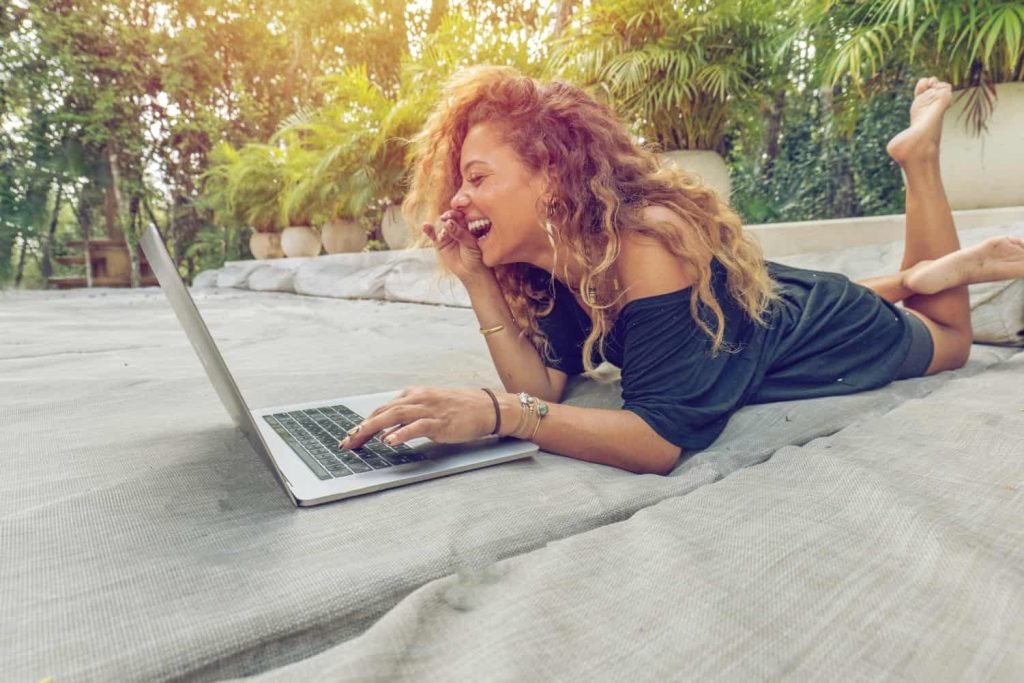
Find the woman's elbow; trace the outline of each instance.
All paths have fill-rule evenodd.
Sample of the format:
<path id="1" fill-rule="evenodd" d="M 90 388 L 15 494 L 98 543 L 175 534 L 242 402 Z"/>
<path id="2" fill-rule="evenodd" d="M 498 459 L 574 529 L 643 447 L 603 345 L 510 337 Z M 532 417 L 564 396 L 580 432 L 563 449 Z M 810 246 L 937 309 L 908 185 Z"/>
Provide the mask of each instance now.
<path id="1" fill-rule="evenodd" d="M 670 474 L 677 464 L 682 454 L 682 448 L 669 441 L 658 433 L 646 422 L 634 413 L 633 418 L 637 423 L 634 428 L 635 440 L 631 440 L 631 450 L 644 454 L 630 469 L 636 473 L 665 475 Z"/>
<path id="2" fill-rule="evenodd" d="M 674 470 L 682 454 L 682 449 L 659 437 L 655 440 L 659 442 L 644 450 L 644 457 L 628 468 L 636 474 L 645 474 L 668 475 Z"/>

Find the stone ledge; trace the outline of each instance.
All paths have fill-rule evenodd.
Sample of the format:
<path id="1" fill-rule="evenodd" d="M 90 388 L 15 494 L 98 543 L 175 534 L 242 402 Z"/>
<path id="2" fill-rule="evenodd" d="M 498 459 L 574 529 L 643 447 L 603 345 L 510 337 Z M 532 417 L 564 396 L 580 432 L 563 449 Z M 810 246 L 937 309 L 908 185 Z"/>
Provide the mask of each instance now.
<path id="1" fill-rule="evenodd" d="M 325 255 L 312 258 L 290 258 L 259 261 L 234 261 L 215 271 L 205 271 L 195 278 L 193 288 L 230 287 L 263 291 L 291 292 L 310 296 L 369 299 L 466 307 L 470 306 L 468 294 L 456 279 L 441 275 L 433 248 Z M 899 242 L 903 236 L 904 215 L 889 215 L 874 217 L 753 225 L 746 228 L 760 240 L 767 258 L 807 256 L 818 254 Z M 960 231 L 1007 226 L 1007 232 L 1019 233 L 1024 220 L 1024 207 L 954 211 L 954 218 Z M 852 277 L 864 277 L 865 274 L 839 270 Z"/>

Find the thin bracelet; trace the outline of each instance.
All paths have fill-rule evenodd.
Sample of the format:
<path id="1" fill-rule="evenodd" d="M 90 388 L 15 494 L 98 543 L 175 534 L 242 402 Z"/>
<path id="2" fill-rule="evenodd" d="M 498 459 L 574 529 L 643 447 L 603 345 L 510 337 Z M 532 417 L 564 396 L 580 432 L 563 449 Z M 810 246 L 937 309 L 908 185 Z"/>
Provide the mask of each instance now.
<path id="1" fill-rule="evenodd" d="M 530 412 L 529 407 L 530 396 L 524 392 L 522 392 L 517 395 L 519 399 L 521 410 L 520 417 L 515 427 L 510 434 L 519 438 L 523 438 L 517 434 L 528 422 L 528 416 Z"/>
<path id="2" fill-rule="evenodd" d="M 480 333 L 485 337 L 495 333 L 499 332 L 504 329 L 504 324 L 500 324 L 490 328 L 480 328 Z"/>
<path id="3" fill-rule="evenodd" d="M 536 408 L 536 413 L 538 418 L 531 435 L 528 441 L 533 441 L 536 435 L 543 418 L 548 414 L 549 408 L 546 403 L 539 402 Z"/>
<path id="4" fill-rule="evenodd" d="M 493 404 L 495 413 L 495 426 L 492 435 L 500 435 L 501 418 L 499 406 L 497 399 L 493 391 L 487 388 L 481 388 L 490 398 Z"/>

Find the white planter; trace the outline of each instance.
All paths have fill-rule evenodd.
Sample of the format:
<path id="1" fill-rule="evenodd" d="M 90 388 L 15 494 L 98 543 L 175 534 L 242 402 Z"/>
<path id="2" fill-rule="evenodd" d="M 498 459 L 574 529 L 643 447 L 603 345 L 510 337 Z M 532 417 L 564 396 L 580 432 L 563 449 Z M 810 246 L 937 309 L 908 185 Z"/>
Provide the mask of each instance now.
<path id="1" fill-rule="evenodd" d="M 250 251 L 255 259 L 265 259 L 282 258 L 284 254 L 281 248 L 281 236 L 277 233 L 273 233 L 253 232 L 249 242 Z"/>
<path id="2" fill-rule="evenodd" d="M 383 239 L 390 249 L 402 249 L 408 247 L 412 241 L 412 232 L 409 225 L 405 221 L 401 213 L 401 207 L 397 205 L 390 205 L 384 212 L 381 225 Z"/>
<path id="3" fill-rule="evenodd" d="M 290 258 L 313 257 L 319 255 L 322 247 L 320 237 L 314 228 L 307 226 L 291 226 L 284 229 L 281 235 L 281 246 L 285 255 Z"/>
<path id="4" fill-rule="evenodd" d="M 728 170 L 722 157 L 717 152 L 702 150 L 683 150 L 660 153 L 661 159 L 682 170 L 687 171 L 699 177 L 705 185 L 716 192 L 724 201 L 728 202 L 731 190 L 730 180 Z"/>
<path id="5" fill-rule="evenodd" d="M 1024 155 L 1024 82 L 1000 84 L 996 86 L 997 97 L 992 115 L 987 122 L 987 130 L 978 137 L 965 128 L 963 113 L 968 100 L 960 92 L 954 93 L 954 103 L 946 114 L 943 125 L 940 159 L 944 186 L 952 209 L 994 208 L 1024 205 L 1024 183 L 1021 179 L 1024 164 L 1021 160 Z"/>
<path id="6" fill-rule="evenodd" d="M 321 236 L 324 247 L 328 254 L 361 252 L 368 240 L 365 230 L 355 220 L 338 218 L 327 222 L 323 227 Z"/>

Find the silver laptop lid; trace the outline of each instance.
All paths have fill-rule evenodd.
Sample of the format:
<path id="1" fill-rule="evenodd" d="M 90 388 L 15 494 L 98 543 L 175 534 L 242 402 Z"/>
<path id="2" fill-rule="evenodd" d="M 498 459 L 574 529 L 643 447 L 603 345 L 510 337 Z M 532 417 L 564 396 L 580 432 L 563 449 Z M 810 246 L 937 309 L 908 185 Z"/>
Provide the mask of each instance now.
<path id="1" fill-rule="evenodd" d="M 143 233 L 140 242 L 151 268 L 156 276 L 164 293 L 189 339 L 220 399 L 235 423 L 252 445 L 284 484 L 284 478 L 270 456 L 268 447 L 264 443 L 250 411 L 193 300 L 178 272 L 156 228 L 151 224 Z"/>

